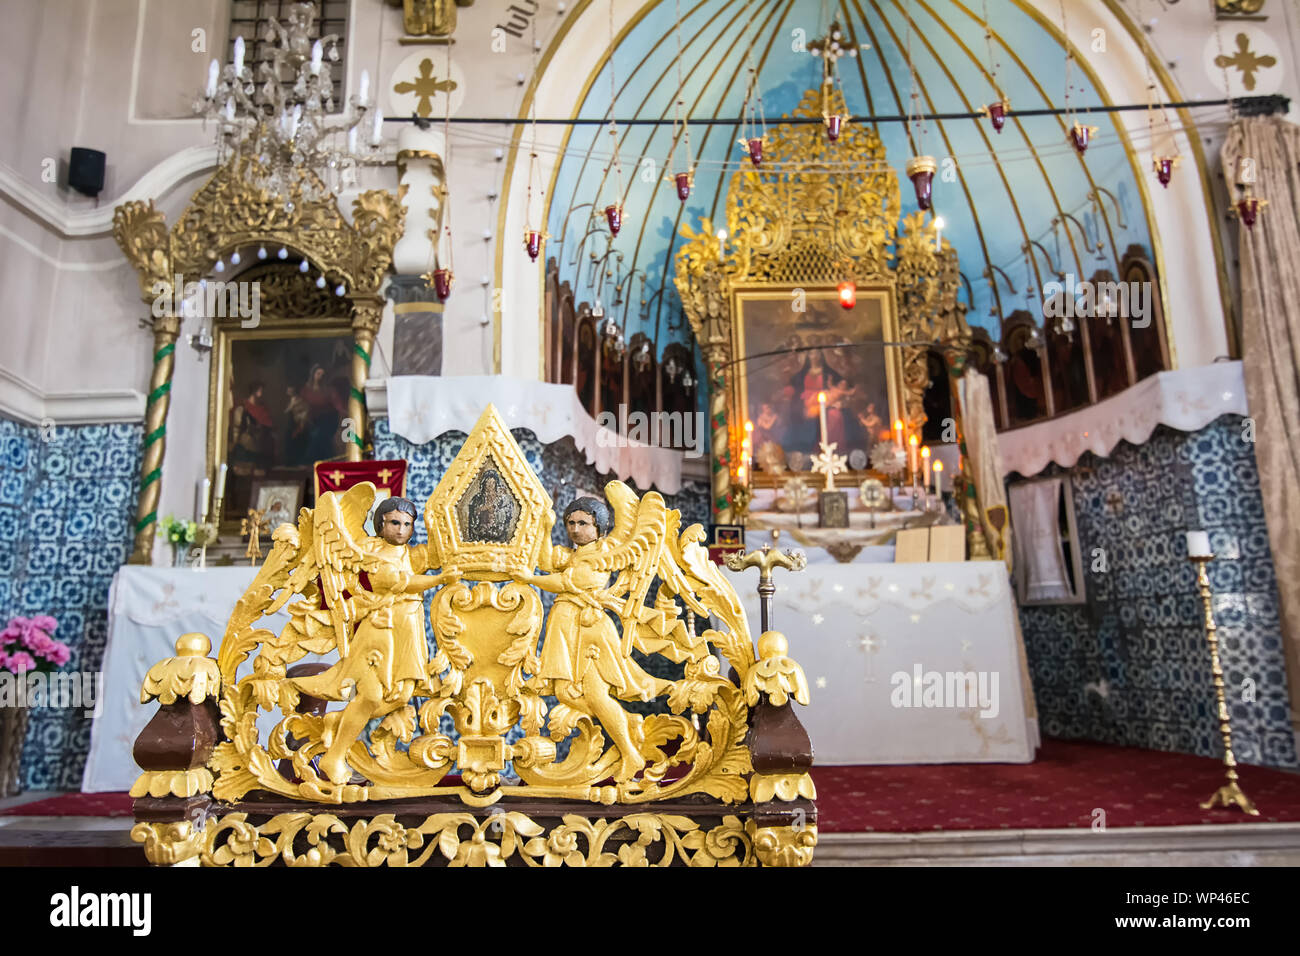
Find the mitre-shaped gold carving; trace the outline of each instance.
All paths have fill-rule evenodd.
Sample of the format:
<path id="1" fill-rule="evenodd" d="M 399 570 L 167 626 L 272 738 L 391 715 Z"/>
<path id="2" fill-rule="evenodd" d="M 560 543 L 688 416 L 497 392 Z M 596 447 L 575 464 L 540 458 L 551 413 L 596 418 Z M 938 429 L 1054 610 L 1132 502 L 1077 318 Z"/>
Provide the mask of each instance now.
<path id="1" fill-rule="evenodd" d="M 494 405 L 489 404 L 425 505 L 425 517 L 432 565 L 453 567 L 478 580 L 505 581 L 514 572 L 527 572 L 537 567 L 542 546 L 550 547 L 550 529 L 553 521 L 552 500 L 536 476 Z"/>

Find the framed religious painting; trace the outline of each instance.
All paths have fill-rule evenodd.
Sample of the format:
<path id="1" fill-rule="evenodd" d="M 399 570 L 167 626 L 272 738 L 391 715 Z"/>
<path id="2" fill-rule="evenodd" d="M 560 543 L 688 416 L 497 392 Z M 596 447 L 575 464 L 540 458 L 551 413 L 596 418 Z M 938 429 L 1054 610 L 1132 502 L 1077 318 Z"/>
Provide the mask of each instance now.
<path id="1" fill-rule="evenodd" d="M 742 428 L 745 421 L 752 422 L 751 446 L 754 482 L 760 486 L 775 483 L 779 469 L 802 471 L 819 451 L 823 432 L 837 452 L 860 464 L 868 461 L 874 442 L 888 437 L 893 420 L 903 417 L 902 350 L 896 346 L 899 326 L 892 284 L 858 285 L 854 307 L 843 309 L 835 285 L 776 286 L 768 284 L 735 286 L 733 293 L 733 375 L 732 421 Z M 824 417 L 819 395 L 825 395 Z"/>
<path id="2" fill-rule="evenodd" d="M 296 486 L 300 503 L 313 489 L 315 462 L 344 457 L 353 337 L 346 321 L 302 323 L 264 321 L 257 329 L 217 326 L 209 384 L 208 453 L 209 469 L 224 463 L 229 465 L 222 525 L 234 524 L 252 507 L 262 508 L 253 499 L 260 488 Z"/>
<path id="3" fill-rule="evenodd" d="M 262 512 L 268 528 L 272 530 L 284 523 L 297 524 L 298 513 L 303 503 L 303 487 L 301 482 L 290 480 L 256 478 L 250 482 L 250 508 Z M 246 509 L 242 515 L 248 514 Z"/>

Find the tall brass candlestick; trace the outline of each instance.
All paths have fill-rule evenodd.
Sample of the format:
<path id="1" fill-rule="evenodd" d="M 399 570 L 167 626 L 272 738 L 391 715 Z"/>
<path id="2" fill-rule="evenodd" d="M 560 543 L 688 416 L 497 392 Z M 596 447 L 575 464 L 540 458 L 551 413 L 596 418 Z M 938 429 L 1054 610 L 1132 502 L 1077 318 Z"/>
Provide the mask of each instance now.
<path id="1" fill-rule="evenodd" d="M 1212 594 L 1206 566 L 1214 555 L 1199 555 L 1193 554 L 1190 559 L 1197 564 L 1197 582 L 1204 609 L 1205 626 L 1209 645 L 1220 726 L 1224 747 L 1224 759 L 1227 781 L 1206 801 L 1199 805 L 1205 810 L 1218 806 L 1229 807 L 1235 805 L 1248 814 L 1260 815 L 1253 803 L 1240 788 L 1231 741 L 1230 712 L 1226 702 L 1223 674 L 1220 662 L 1215 624 L 1212 611 Z"/>

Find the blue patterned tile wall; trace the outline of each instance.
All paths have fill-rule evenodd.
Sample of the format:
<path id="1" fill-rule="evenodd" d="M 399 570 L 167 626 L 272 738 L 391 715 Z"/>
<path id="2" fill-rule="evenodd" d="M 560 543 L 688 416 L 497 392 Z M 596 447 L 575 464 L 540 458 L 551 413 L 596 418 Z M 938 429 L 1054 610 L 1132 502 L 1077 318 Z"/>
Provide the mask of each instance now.
<path id="1" fill-rule="evenodd" d="M 1107 459 L 1086 453 L 1069 472 L 1086 581 L 1086 604 L 1023 607 L 1020 614 L 1043 734 L 1217 757 L 1222 755 L 1201 602 L 1195 587 L 1195 569 L 1186 557 L 1185 531 L 1207 529 L 1216 558 L 1209 566 L 1222 665 L 1233 719 L 1233 745 L 1238 761 L 1284 767 L 1297 767 L 1278 614 L 1277 591 L 1252 442 L 1245 441 L 1241 416 L 1224 416 L 1200 431 L 1188 434 L 1161 426 L 1141 447 L 1122 442 Z M 1096 549 L 1103 549 L 1107 570 L 1094 570 Z"/>
<path id="2" fill-rule="evenodd" d="M 613 476 L 598 472 L 568 437 L 547 445 L 542 443 L 529 429 L 513 429 L 511 433 L 560 511 L 577 496 L 579 490 L 599 493 Z M 384 459 L 405 459 L 408 463 L 407 491 L 410 498 L 420 503 L 430 495 L 468 437 L 466 433 L 451 431 L 426 444 L 417 445 L 389 430 L 387 418 L 380 418 L 373 421 L 374 457 Z M 711 520 L 706 485 L 687 482 L 677 494 L 664 496 L 668 506 L 680 510 L 684 526 L 696 522 L 707 524 Z M 558 520 L 552 534 L 555 543 L 568 544 Z M 632 485 L 639 494 L 645 491 Z"/>
<path id="3" fill-rule="evenodd" d="M 73 653 L 65 670 L 99 670 L 107 634 L 108 593 L 112 577 L 129 556 L 140 459 L 141 426 L 132 424 L 60 426 L 43 429 L 0 418 L 0 555 L 0 621 L 15 615 L 51 614 L 59 623 L 55 636 L 67 643 Z M 33 708 L 20 766 L 25 789 L 78 790 L 89 745 L 90 721 L 79 708 Z"/>

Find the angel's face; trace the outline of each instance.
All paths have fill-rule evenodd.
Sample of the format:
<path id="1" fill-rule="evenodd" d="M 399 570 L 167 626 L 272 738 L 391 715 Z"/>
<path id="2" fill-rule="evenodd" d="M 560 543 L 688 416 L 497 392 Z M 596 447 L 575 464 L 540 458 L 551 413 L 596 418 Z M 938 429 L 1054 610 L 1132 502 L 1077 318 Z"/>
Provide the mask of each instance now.
<path id="1" fill-rule="evenodd" d="M 395 545 L 404 545 L 409 542 L 413 534 L 414 527 L 412 517 L 408 514 L 399 510 L 388 511 L 384 516 L 380 530 L 380 535 L 387 543 Z"/>
<path id="2" fill-rule="evenodd" d="M 585 511 L 574 511 L 567 516 L 565 520 L 566 529 L 572 543 L 579 546 L 592 542 L 598 537 L 598 533 L 594 517 Z"/>

